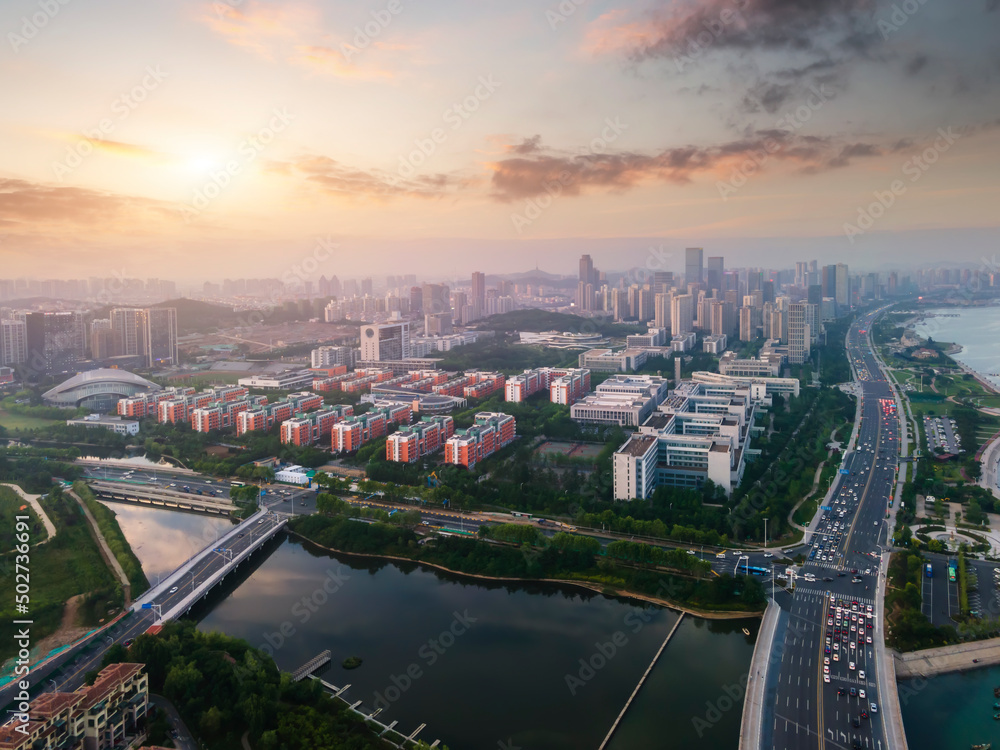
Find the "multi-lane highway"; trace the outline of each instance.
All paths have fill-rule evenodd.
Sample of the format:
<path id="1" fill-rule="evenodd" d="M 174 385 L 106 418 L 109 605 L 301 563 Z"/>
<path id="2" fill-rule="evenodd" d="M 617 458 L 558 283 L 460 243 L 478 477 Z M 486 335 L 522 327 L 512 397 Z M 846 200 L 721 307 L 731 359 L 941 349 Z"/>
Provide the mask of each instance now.
<path id="1" fill-rule="evenodd" d="M 847 336 L 847 352 L 861 390 L 861 413 L 853 449 L 846 454 L 837 486 L 813 536 L 807 539 L 808 553 L 800 581 L 791 597 L 778 602 L 789 613 L 784 635 L 774 646 L 781 659 L 772 670 L 762 725 L 762 745 L 777 750 L 801 750 L 826 747 L 888 750 L 881 699 L 882 690 L 896 687 L 878 685 L 877 645 L 884 636 L 877 606 L 880 555 L 889 543 L 887 517 L 895 482 L 899 447 L 899 426 L 895 397 L 871 350 L 868 329 L 881 310 L 872 311 L 854 323 Z"/>

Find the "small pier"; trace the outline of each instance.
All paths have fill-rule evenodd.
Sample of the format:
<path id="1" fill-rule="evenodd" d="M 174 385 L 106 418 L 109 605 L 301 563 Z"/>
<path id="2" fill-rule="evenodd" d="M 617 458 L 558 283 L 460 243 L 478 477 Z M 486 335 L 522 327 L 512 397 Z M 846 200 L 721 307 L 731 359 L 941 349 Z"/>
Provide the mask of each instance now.
<path id="1" fill-rule="evenodd" d="M 332 653 L 329 649 L 322 652 L 299 668 L 292 673 L 292 681 L 297 683 L 331 661 L 332 657 Z"/>
<path id="2" fill-rule="evenodd" d="M 308 675 L 313 679 L 319 681 L 324 688 L 331 693 L 334 698 L 342 702 L 347 709 L 361 718 L 387 743 L 400 750 L 405 750 L 417 746 L 416 736 L 426 728 L 426 724 L 422 723 L 408 735 L 396 728 L 398 722 L 394 720 L 387 725 L 375 718 L 383 709 L 377 708 L 370 714 L 366 714 L 362 709 L 362 701 L 349 701 L 343 694 L 352 685 L 348 684 L 343 687 L 339 687 L 313 675 Z M 437 748 L 440 744 L 440 740 L 436 739 L 432 742 L 427 744 L 432 748 Z M 302 669 L 313 662 L 306 664 Z"/>
<path id="3" fill-rule="evenodd" d="M 598 750 L 605 750 L 608 744 L 631 705 L 642 686 L 684 618 L 686 613 L 681 612 L 680 616 L 670 631 L 636 686 L 608 733 L 601 744 Z"/>

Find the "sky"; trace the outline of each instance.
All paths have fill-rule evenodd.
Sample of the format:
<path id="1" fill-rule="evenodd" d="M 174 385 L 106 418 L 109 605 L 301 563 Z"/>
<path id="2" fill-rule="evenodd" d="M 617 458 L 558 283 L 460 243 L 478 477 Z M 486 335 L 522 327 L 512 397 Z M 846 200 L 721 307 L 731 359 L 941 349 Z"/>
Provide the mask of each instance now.
<path id="1" fill-rule="evenodd" d="M 996 251 L 1000 210 L 1000 0 L 720 0 L 649 2 L 481 0 L 267 1 L 4 0 L 0 13 L 0 277 L 153 276 L 183 280 L 246 276 L 277 276 L 301 265 L 344 276 L 413 273 L 426 277 L 533 269 L 573 274 L 578 254 L 589 251 L 601 269 L 656 262 L 680 271 L 686 245 L 724 256 L 728 265 L 782 265 L 815 258 L 874 270 L 904 263 L 974 263 Z"/>

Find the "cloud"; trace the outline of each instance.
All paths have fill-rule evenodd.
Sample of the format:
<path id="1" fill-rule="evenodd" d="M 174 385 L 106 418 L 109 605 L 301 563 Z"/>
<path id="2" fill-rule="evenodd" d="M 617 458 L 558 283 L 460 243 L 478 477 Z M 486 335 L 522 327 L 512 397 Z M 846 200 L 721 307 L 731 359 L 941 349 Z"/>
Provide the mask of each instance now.
<path id="1" fill-rule="evenodd" d="M 310 45 L 300 45 L 295 48 L 295 54 L 289 59 L 294 63 L 308 67 L 318 72 L 344 78 L 354 78 L 364 80 L 391 79 L 396 76 L 392 71 L 372 68 L 365 69 L 351 64 L 348 55 L 339 50 L 329 47 Z"/>
<path id="2" fill-rule="evenodd" d="M 683 185 L 701 178 L 722 178 L 749 161 L 755 164 L 754 171 L 770 168 L 770 164 L 787 163 L 803 174 L 814 174 L 850 166 L 855 160 L 875 158 L 916 148 L 911 139 L 899 139 L 887 145 L 864 142 L 847 142 L 833 137 L 801 135 L 786 129 L 754 130 L 748 137 L 706 146 L 690 145 L 669 148 L 653 153 L 625 152 L 613 154 L 559 154 L 543 148 L 533 138 L 536 148 L 529 156 L 515 155 L 492 163 L 492 197 L 500 203 L 523 199 L 555 191 L 562 195 L 576 196 L 589 192 L 622 192 L 645 184 L 668 183 Z"/>
<path id="3" fill-rule="evenodd" d="M 201 20 L 212 30 L 232 44 L 249 50 L 269 61 L 281 60 L 328 75 L 366 80 L 391 79 L 396 75 L 384 67 L 375 67 L 372 61 L 378 54 L 404 53 L 411 49 L 409 45 L 381 39 L 369 40 L 363 50 L 352 45 L 351 33 L 347 33 L 339 42 L 331 43 L 328 34 L 323 32 L 324 24 L 319 10 L 315 7 L 300 3 L 285 3 L 270 5 L 254 0 L 249 0 L 237 8 L 218 1 L 212 4 L 212 11 L 202 16 Z M 352 62 L 352 58 L 363 53 L 364 67 Z"/>
<path id="4" fill-rule="evenodd" d="M 459 189 L 470 189 L 477 183 L 475 179 L 444 173 L 420 175 L 404 178 L 377 170 L 367 170 L 349 166 L 327 156 L 306 156 L 291 162 L 281 162 L 269 164 L 269 170 L 288 175 L 300 175 L 310 184 L 329 194 L 346 197 L 363 198 L 384 198 L 407 197 L 437 198 L 456 195 Z"/>
<path id="5" fill-rule="evenodd" d="M 620 22 L 621 14 L 605 14 L 589 30 L 586 46 L 597 52 L 624 52 L 634 59 L 674 58 L 684 55 L 700 55 L 707 49 L 820 51 L 835 47 L 858 53 L 880 40 L 873 21 L 874 0 L 705 0 L 677 4 L 672 9 L 653 11 L 637 21 Z"/>
<path id="6" fill-rule="evenodd" d="M 77 227 L 109 234 L 121 229 L 123 225 L 139 227 L 148 222 L 177 217 L 177 208 L 171 204 L 150 199 L 76 187 L 54 186 L 25 180 L 0 177 L 0 227 L 6 231 L 35 230 L 42 226 Z"/>

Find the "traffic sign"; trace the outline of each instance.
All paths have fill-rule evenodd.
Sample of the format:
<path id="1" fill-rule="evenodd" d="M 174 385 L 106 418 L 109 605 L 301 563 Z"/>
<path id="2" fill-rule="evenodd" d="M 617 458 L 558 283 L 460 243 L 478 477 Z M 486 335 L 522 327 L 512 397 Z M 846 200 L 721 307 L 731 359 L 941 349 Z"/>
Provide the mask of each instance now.
<path id="1" fill-rule="evenodd" d="M 850 471 L 846 469 L 840 469 L 839 472 L 840 474 L 845 475 L 849 475 L 850 473 Z"/>
<path id="2" fill-rule="evenodd" d="M 141 605 L 141 609 L 152 609 L 153 607 L 153 603 L 145 603 Z"/>
<path id="3" fill-rule="evenodd" d="M 823 511 L 828 511 L 832 510 L 832 507 L 830 506 L 822 506 L 819 508 Z"/>

